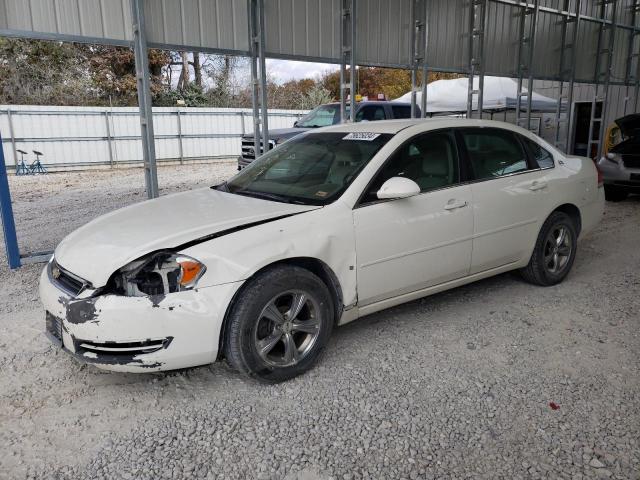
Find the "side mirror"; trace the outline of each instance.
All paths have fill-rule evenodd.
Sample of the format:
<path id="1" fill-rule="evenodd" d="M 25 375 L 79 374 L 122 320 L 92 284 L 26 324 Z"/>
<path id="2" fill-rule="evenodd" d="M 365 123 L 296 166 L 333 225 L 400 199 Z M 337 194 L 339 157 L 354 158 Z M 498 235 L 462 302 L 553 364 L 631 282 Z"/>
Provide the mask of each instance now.
<path id="1" fill-rule="evenodd" d="M 419 194 L 421 190 L 417 183 L 410 179 L 402 177 L 393 177 L 384 182 L 377 194 L 377 199 L 397 199 L 410 197 Z"/>
<path id="2" fill-rule="evenodd" d="M 294 121 L 293 126 L 293 128 L 298 128 L 299 124 L 298 121 Z"/>

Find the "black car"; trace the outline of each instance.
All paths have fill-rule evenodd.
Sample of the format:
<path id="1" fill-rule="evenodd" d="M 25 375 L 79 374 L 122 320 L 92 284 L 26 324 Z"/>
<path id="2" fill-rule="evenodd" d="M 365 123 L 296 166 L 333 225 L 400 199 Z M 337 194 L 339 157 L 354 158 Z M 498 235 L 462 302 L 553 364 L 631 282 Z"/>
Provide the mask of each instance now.
<path id="1" fill-rule="evenodd" d="M 631 193 L 640 193 L 640 114 L 630 114 L 615 121 L 621 132 L 622 140 L 608 151 L 598 162 L 598 166 L 603 175 L 606 199 L 612 201 L 624 200 Z"/>

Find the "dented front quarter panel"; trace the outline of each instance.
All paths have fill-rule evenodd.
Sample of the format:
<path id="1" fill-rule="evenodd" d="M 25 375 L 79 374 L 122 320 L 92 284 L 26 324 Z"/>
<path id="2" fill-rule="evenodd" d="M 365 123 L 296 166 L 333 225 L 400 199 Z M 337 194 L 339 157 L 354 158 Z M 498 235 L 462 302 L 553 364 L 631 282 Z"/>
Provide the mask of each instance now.
<path id="1" fill-rule="evenodd" d="M 42 274 L 40 284 L 40 295 L 46 310 L 63 321 L 62 332 L 64 348 L 81 360 L 101 368 L 117 371 L 142 372 L 176 369 L 211 363 L 217 358 L 220 331 L 227 305 L 241 284 L 233 283 L 171 294 L 161 297 L 125 297 L 108 294 L 84 299 L 72 299 L 52 284 L 45 270 Z M 80 341 L 102 343 L 114 342 L 123 343 L 169 338 L 170 342 L 167 347 L 155 352 L 131 356 L 97 355 L 91 352 L 81 351 L 76 348 Z"/>
<path id="2" fill-rule="evenodd" d="M 321 261 L 330 269 L 339 281 L 344 303 L 347 307 L 356 303 L 357 299 L 356 278 L 356 258 L 352 209 L 338 200 L 328 206 L 242 230 L 192 246 L 182 252 L 200 260 L 207 266 L 207 271 L 200 281 L 201 285 L 221 284 L 246 280 L 263 268 L 279 261 L 295 258 L 313 258 Z"/>

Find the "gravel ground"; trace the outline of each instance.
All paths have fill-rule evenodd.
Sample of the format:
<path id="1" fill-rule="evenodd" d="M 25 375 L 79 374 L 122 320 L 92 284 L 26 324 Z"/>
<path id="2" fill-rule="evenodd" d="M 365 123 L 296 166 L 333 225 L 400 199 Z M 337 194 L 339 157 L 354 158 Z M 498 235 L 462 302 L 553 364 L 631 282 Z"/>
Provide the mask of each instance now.
<path id="1" fill-rule="evenodd" d="M 640 197 L 608 205 L 602 226 L 581 241 L 573 271 L 563 284 L 548 288 L 532 287 L 510 273 L 384 311 L 335 330 L 326 355 L 312 372 L 284 384 L 266 387 L 243 379 L 222 363 L 173 373 L 136 375 L 103 372 L 80 364 L 48 343 L 42 332 L 44 320 L 36 289 L 41 264 L 10 273 L 0 257 L 0 478 L 249 478 L 270 479 L 563 478 L 640 479 L 640 249 Z M 97 214 L 143 197 L 141 170 L 85 173 L 12 180 L 23 250 L 55 244 L 66 232 Z M 232 163 L 214 165 L 161 168 L 160 182 L 165 192 L 209 184 L 234 172 Z"/>

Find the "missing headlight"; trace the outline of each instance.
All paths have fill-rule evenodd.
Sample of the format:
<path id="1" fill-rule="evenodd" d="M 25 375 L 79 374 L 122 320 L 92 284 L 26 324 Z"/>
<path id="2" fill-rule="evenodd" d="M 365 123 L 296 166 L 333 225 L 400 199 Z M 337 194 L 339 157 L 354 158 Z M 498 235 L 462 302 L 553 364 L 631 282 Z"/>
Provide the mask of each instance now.
<path id="1" fill-rule="evenodd" d="M 190 257 L 170 252 L 158 252 L 131 263 L 117 271 L 113 278 L 115 292 L 122 295 L 133 296 L 141 296 L 162 295 L 193 289 L 207 268 L 202 263 Z"/>

